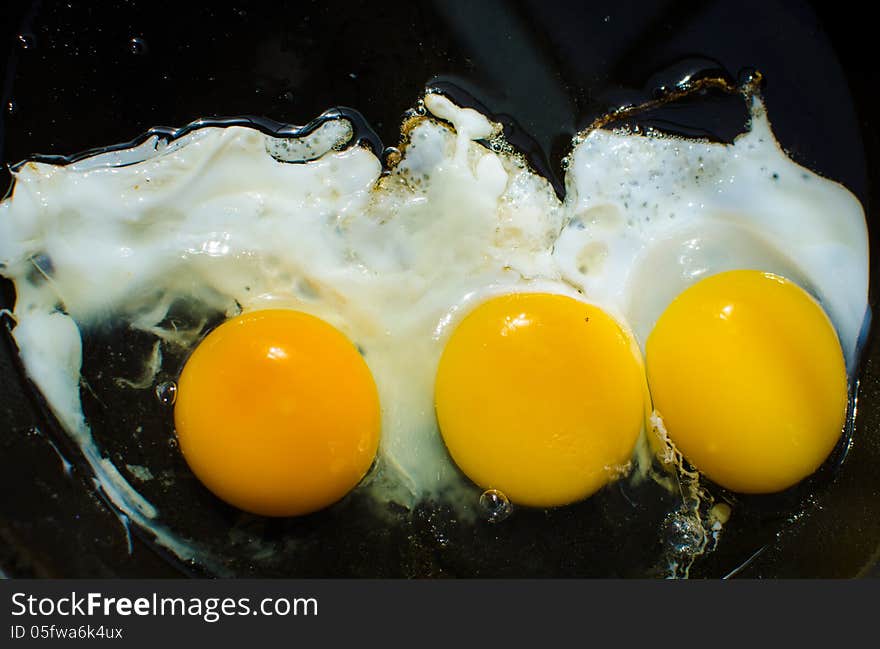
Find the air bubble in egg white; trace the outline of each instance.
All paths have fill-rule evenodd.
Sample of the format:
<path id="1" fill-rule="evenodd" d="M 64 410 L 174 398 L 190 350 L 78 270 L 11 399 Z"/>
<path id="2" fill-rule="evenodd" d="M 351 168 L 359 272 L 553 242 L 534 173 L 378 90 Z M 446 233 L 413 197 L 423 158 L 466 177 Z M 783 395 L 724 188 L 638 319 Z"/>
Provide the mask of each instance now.
<path id="1" fill-rule="evenodd" d="M 160 403 L 166 406 L 171 406 L 175 404 L 177 393 L 177 386 L 175 382 L 171 381 L 167 381 L 158 384 L 155 389 L 155 394 Z"/>
<path id="2" fill-rule="evenodd" d="M 129 41 L 129 49 L 132 54 L 137 55 L 142 55 L 147 53 L 147 45 L 143 38 L 137 37 L 132 37 Z"/>
<path id="3" fill-rule="evenodd" d="M 490 523 L 497 523 L 501 522 L 509 517 L 513 510 L 512 504 L 504 493 L 495 489 L 489 489 L 482 493 L 479 500 L 479 504 L 485 518 Z"/>
<path id="4" fill-rule="evenodd" d="M 668 550 L 673 556 L 684 558 L 695 556 L 703 550 L 706 540 L 705 532 L 696 520 L 685 512 L 679 511 L 668 516 L 664 524 L 662 533 Z"/>

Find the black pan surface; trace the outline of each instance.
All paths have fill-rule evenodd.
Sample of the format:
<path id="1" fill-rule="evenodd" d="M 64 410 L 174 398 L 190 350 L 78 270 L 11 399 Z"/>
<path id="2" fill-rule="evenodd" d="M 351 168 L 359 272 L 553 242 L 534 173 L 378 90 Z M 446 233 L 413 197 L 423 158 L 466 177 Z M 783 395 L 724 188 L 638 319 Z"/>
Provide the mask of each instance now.
<path id="1" fill-rule="evenodd" d="M 736 77 L 756 68 L 765 76 L 763 92 L 777 137 L 796 161 L 848 186 L 864 203 L 874 244 L 874 211 L 880 168 L 873 69 L 868 64 L 869 27 L 835 12 L 831 3 L 644 1 L 553 3 L 522 0 L 514 2 L 307 2 L 241 3 L 234 8 L 211 8 L 200 2 L 48 2 L 7 6 L 2 23 L 6 62 L 0 142 L 1 160 L 11 164 L 33 154 L 68 154 L 128 140 L 155 126 L 181 126 L 201 117 L 255 115 L 302 125 L 334 105 L 359 109 L 386 145 L 396 145 L 401 117 L 428 85 L 450 88 L 491 111 L 561 191 L 561 162 L 573 134 L 613 107 L 650 98 L 654 89 L 696 70 Z M 663 509 L 629 505 L 632 494 L 614 491 L 576 506 L 550 511 L 519 511 L 502 525 L 461 526 L 427 504 L 401 526 L 380 527 L 356 501 L 303 519 L 273 522 L 233 511 L 193 484 L 176 452 L 161 442 L 170 421 L 152 400 L 128 398 L 98 404 L 84 395 L 84 407 L 110 457 L 175 466 L 187 496 L 168 503 L 222 559 L 222 572 L 240 576 L 570 576 L 621 577 L 660 576 L 656 560 Z M 171 558 L 135 528 L 129 537 L 116 513 L 93 488 L 87 468 L 47 416 L 17 367 L 14 347 L 5 334 L 0 349 L 0 565 L 8 576 L 168 576 L 218 574 L 198 562 L 185 564 Z M 783 495 L 742 500 L 717 550 L 696 562 L 690 574 L 696 577 L 846 577 L 877 574 L 880 543 L 880 345 L 872 335 L 865 350 L 854 438 L 811 481 Z M 668 109 L 642 117 L 648 124 L 730 140 L 741 128 L 745 112 L 727 97 L 709 96 L 698 106 Z M 114 366 L 101 337 L 86 338 L 84 371 Z M 146 420 L 148 442 L 134 452 L 110 432 Z M 242 549 L 253 542 L 275 556 L 256 560 Z M 295 556 L 284 555 L 284 540 L 305 539 Z M 4 281 L 1 306 L 11 306 L 15 293 Z M 872 286 L 877 284 L 877 265 L 872 262 Z M 120 343 L 120 332 L 102 333 Z"/>

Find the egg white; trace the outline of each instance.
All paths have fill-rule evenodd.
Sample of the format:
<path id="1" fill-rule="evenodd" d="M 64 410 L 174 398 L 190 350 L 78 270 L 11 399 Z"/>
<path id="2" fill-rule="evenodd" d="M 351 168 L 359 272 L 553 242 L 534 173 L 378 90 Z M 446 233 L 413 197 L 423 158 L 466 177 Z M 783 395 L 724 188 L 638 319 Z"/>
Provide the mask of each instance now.
<path id="1" fill-rule="evenodd" d="M 458 107 L 442 95 L 428 94 L 405 126 L 402 158 L 387 175 L 373 152 L 353 143 L 351 126 L 342 116 L 303 138 L 278 138 L 241 126 L 198 128 L 171 143 L 155 137 L 129 150 L 107 153 L 64 166 L 30 161 L 16 171 L 13 195 L 0 204 L 0 260 L 3 274 L 16 282 L 15 337 L 26 370 L 63 426 L 75 437 L 111 500 L 135 522 L 150 526 L 158 540 L 186 559 L 196 552 L 153 520 L 162 514 L 139 496 L 93 443 L 80 401 L 81 331 L 111 319 L 157 336 L 157 341 L 191 346 L 197 340 L 161 325 L 174 301 L 184 298 L 225 314 L 268 307 L 294 308 L 319 316 L 343 331 L 362 351 L 376 381 L 382 407 L 382 435 L 376 468 L 359 488 L 381 503 L 393 501 L 409 507 L 426 498 L 448 503 L 462 515 L 473 513 L 480 492 L 459 474 L 445 451 L 434 417 L 433 384 L 437 363 L 448 335 L 466 311 L 492 295 L 517 291 L 559 292 L 604 307 L 643 343 L 657 318 L 676 295 L 701 277 L 732 268 L 759 268 L 789 277 L 817 296 L 836 325 L 850 369 L 855 366 L 859 333 L 867 308 L 867 237 L 861 205 L 846 189 L 799 166 L 786 157 L 774 139 L 761 102 L 755 99 L 750 130 L 730 145 L 598 130 L 577 137 L 568 160 L 565 201 L 508 146 L 485 146 L 502 140 L 500 126 L 476 111 Z"/>
<path id="2" fill-rule="evenodd" d="M 622 131 L 596 130 L 580 138 L 569 158 L 566 205 L 569 220 L 557 243 L 555 257 L 565 277 L 598 301 L 617 305 L 643 344 L 665 307 L 680 293 L 700 279 L 726 270 L 751 269 L 773 272 L 794 281 L 817 298 L 836 327 L 850 373 L 854 371 L 858 358 L 859 337 L 867 314 L 868 274 L 868 240 L 863 208 L 857 198 L 843 186 L 823 178 L 789 159 L 774 137 L 762 102 L 752 99 L 750 128 L 729 145 L 659 135 L 641 136 Z"/>

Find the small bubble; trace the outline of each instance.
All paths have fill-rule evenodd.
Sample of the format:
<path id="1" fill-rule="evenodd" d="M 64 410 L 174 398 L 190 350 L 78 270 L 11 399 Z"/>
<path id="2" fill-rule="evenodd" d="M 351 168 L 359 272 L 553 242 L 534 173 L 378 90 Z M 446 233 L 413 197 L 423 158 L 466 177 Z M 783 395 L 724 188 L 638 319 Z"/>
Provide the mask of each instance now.
<path id="1" fill-rule="evenodd" d="M 400 160 L 402 156 L 400 150 L 394 147 L 387 147 L 382 154 L 384 162 L 387 166 L 392 166 L 397 164 Z"/>
<path id="2" fill-rule="evenodd" d="M 132 37 L 129 41 L 129 49 L 131 53 L 137 55 L 141 55 L 146 54 L 147 50 L 147 45 L 143 38 L 137 37 Z"/>
<path id="3" fill-rule="evenodd" d="M 177 448 L 179 444 L 176 436 L 172 436 L 168 438 L 167 443 L 170 448 Z"/>
<path id="4" fill-rule="evenodd" d="M 36 39 L 34 35 L 29 33 L 22 33 L 17 36 L 18 41 L 20 46 L 24 49 L 33 49 L 36 45 Z"/>
<path id="5" fill-rule="evenodd" d="M 700 553 L 705 542 L 705 532 L 699 524 L 686 514 L 681 513 L 669 515 L 664 526 L 664 534 L 667 545 L 674 554 L 681 556 L 692 556 Z"/>
<path id="6" fill-rule="evenodd" d="M 167 381 L 156 385 L 155 392 L 157 398 L 163 405 L 170 406 L 174 404 L 176 400 L 177 390 L 177 385 L 172 381 Z"/>
<path id="7" fill-rule="evenodd" d="M 493 523 L 497 523 L 502 521 L 509 517 L 513 510 L 513 506 L 505 494 L 499 490 L 489 489 L 482 493 L 479 500 L 480 507 L 483 511 L 488 522 Z"/>
<path id="8" fill-rule="evenodd" d="M 293 102 L 294 100 L 294 96 L 293 92 L 289 91 L 286 92 L 285 92 L 281 95 L 281 99 L 287 102 Z"/>
<path id="9" fill-rule="evenodd" d="M 608 23 L 610 23 L 611 19 L 611 15 L 607 15 L 603 17 L 603 22 Z"/>

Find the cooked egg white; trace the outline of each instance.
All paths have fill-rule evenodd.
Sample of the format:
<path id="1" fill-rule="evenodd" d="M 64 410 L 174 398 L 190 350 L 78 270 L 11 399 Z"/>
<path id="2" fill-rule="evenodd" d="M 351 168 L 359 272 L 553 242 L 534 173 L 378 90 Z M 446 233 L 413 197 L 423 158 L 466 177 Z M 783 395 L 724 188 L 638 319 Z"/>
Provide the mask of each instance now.
<path id="1" fill-rule="evenodd" d="M 564 217 L 548 181 L 531 173 L 518 158 L 495 153 L 472 141 L 497 135 L 498 127 L 473 110 L 461 110 L 443 97 L 430 95 L 425 104 L 456 125 L 423 118 L 411 127 L 406 155 L 393 174 L 380 180 L 380 161 L 368 150 L 353 145 L 306 163 L 276 159 L 277 141 L 256 130 L 238 127 L 203 129 L 169 145 L 151 139 L 137 148 L 142 163 L 117 165 L 118 155 L 62 167 L 29 162 L 17 172 L 14 198 L 2 205 L 5 274 L 17 280 L 16 335 L 29 371 L 64 424 L 87 433 L 78 398 L 79 328 L 99 325 L 106 317 L 123 318 L 142 331 L 155 331 L 176 298 L 192 297 L 209 308 L 233 314 L 271 307 L 291 308 L 315 315 L 341 330 L 361 350 L 377 384 L 383 411 L 380 461 L 370 487 L 380 496 L 411 504 L 417 499 L 463 486 L 435 430 L 432 383 L 449 321 L 483 296 L 535 287 L 573 295 L 577 292 L 552 276 L 550 248 Z M 33 273 L 36 258 L 51 260 L 51 273 Z M 31 335 L 50 323 L 65 335 Z M 56 363 L 27 362 L 39 355 L 55 357 Z M 66 359 L 57 349 L 64 341 Z"/>
<path id="2" fill-rule="evenodd" d="M 170 143 L 154 136 L 133 149 L 105 154 L 65 166 L 30 161 L 16 170 L 13 195 L 0 205 L 0 262 L 17 290 L 14 335 L 27 371 L 60 421 L 74 435 L 117 506 L 139 524 L 162 515 L 136 493 L 94 445 L 79 402 L 80 331 L 111 318 L 166 340 L 178 334 L 159 327 L 172 303 L 183 296 L 230 317 L 269 308 L 293 309 L 316 316 L 343 333 L 361 352 L 378 389 L 382 426 L 376 466 L 359 488 L 381 502 L 395 501 L 409 507 L 427 497 L 471 514 L 480 491 L 463 478 L 449 456 L 435 419 L 434 382 L 444 347 L 468 313 L 491 298 L 512 293 L 561 295 L 600 308 L 642 350 L 657 320 L 677 295 L 703 278 L 728 269 L 752 268 L 785 276 L 815 296 L 833 322 L 848 369 L 855 369 L 860 333 L 867 309 L 867 239 L 862 208 L 849 191 L 794 164 L 777 146 L 760 100 L 754 100 L 750 130 L 730 145 L 598 130 L 577 137 L 568 160 L 564 201 L 508 147 L 486 147 L 485 141 L 501 141 L 501 127 L 472 109 L 462 109 L 440 94 L 427 94 L 420 114 L 407 120 L 402 158 L 386 176 L 376 155 L 352 143 L 352 128 L 341 115 L 305 138 L 278 138 L 241 126 L 199 128 Z M 194 554 L 175 534 L 153 523 L 158 539 L 182 556 Z M 624 462 L 602 470 L 616 476 L 629 466 Z"/>
<path id="3" fill-rule="evenodd" d="M 752 99 L 750 128 L 730 145 L 687 140 L 655 133 L 645 138 L 622 131 L 594 130 L 580 139 L 570 156 L 567 180 L 567 226 L 558 239 L 554 255 L 565 277 L 597 300 L 618 305 L 643 344 L 663 310 L 681 292 L 702 278 L 727 270 L 753 269 L 776 273 L 799 284 L 819 300 L 836 327 L 850 372 L 855 368 L 860 333 L 867 311 L 868 247 L 863 208 L 851 192 L 790 161 L 773 136 L 764 105 L 756 98 Z"/>

